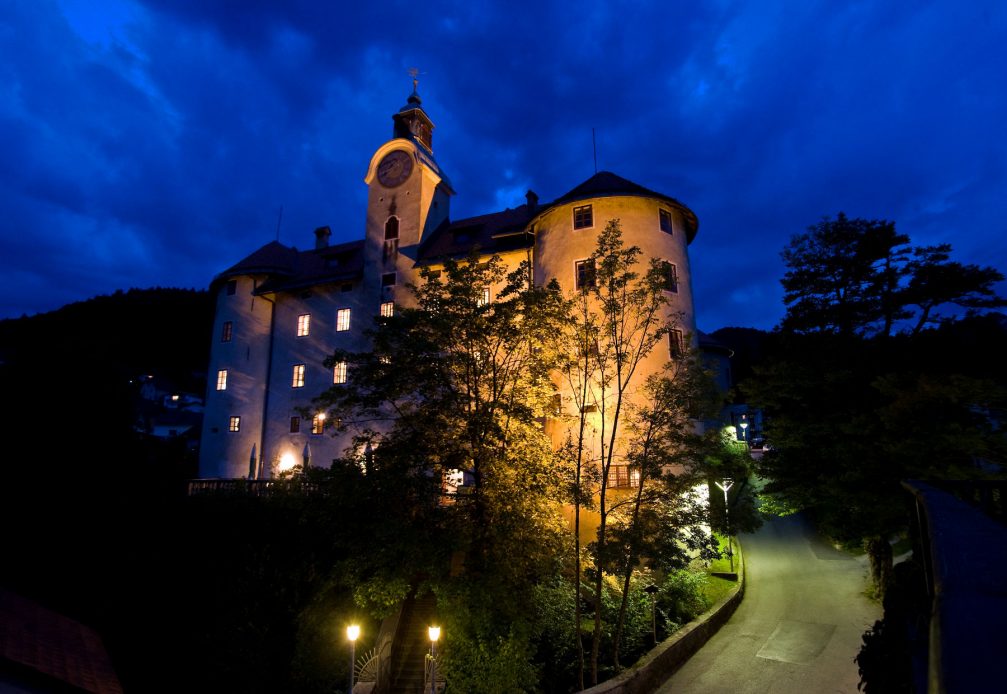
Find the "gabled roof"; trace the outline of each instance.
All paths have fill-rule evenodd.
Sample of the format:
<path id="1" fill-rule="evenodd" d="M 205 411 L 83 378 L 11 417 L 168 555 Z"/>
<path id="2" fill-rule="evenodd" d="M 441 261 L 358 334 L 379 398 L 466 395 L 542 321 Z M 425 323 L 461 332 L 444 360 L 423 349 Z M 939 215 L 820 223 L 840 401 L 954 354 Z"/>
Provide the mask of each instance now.
<path id="1" fill-rule="evenodd" d="M 268 243 L 214 278 L 214 285 L 236 275 L 264 274 L 269 276 L 256 290 L 257 294 L 294 289 L 328 283 L 351 281 L 361 276 L 363 264 L 363 239 L 352 242 L 303 251 L 283 245 L 275 241 Z"/>
<path id="2" fill-rule="evenodd" d="M 684 204 L 669 196 L 651 190 L 608 171 L 601 171 L 591 177 L 551 203 L 548 207 L 590 198 L 625 195 L 649 197 L 666 201 L 681 211 L 685 217 L 687 238 L 690 243 L 695 237 L 698 227 L 698 220 L 695 214 Z"/>

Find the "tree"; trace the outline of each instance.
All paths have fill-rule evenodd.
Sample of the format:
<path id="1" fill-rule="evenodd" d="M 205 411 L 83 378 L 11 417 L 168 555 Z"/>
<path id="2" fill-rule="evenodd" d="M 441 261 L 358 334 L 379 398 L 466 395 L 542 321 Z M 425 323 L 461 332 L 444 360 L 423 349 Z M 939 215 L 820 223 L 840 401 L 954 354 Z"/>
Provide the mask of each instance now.
<path id="1" fill-rule="evenodd" d="M 917 333 L 926 325 L 951 318 L 936 315 L 941 306 L 954 305 L 973 312 L 1007 306 L 1007 301 L 997 296 L 992 286 L 1005 278 L 997 269 L 950 261 L 950 244 L 912 248 L 907 235 L 895 232 L 895 223 L 884 220 L 849 219 L 841 211 L 834 220 L 826 218 L 803 233 L 794 236 L 781 254 L 787 267 L 782 283 L 787 311 L 780 327 L 786 332 L 824 332 L 846 336 L 888 336 L 900 330 L 900 322 L 911 318 L 912 331 Z"/>
<path id="2" fill-rule="evenodd" d="M 498 256 L 481 263 L 474 255 L 463 261 L 447 260 L 440 272 L 424 268 L 419 285 L 409 287 L 414 305 L 397 307 L 394 316 L 380 318 L 369 334 L 372 350 L 360 353 L 337 351 L 326 363 L 347 362 L 349 383 L 332 387 L 317 401 L 343 429 L 353 427 L 360 448 L 371 445 L 362 467 L 375 482 L 396 477 L 415 480 L 416 491 L 403 503 L 420 507 L 437 506 L 442 499 L 442 483 L 451 476 L 467 480 L 448 506 L 443 504 L 430 541 L 449 548 L 464 564 L 464 572 L 451 576 L 448 561 L 429 568 L 428 584 L 437 592 L 439 609 L 452 626 L 447 632 L 446 668 L 453 667 L 449 652 L 473 654 L 464 679 L 492 689 L 494 680 L 504 689 L 519 660 L 529 654 L 527 616 L 523 610 L 539 577 L 557 574 L 561 559 L 559 502 L 564 491 L 561 464 L 540 424 L 553 398 L 552 372 L 559 362 L 570 307 L 555 282 L 543 287 L 533 286 L 526 262 L 509 274 Z M 483 301 L 483 288 L 502 285 L 492 303 Z M 343 464 L 358 465 L 361 457 L 352 451 Z"/>
<path id="3" fill-rule="evenodd" d="M 784 330 L 799 332 L 829 332 L 844 336 L 861 335 L 869 331 L 889 333 L 894 322 L 904 316 L 896 298 L 908 252 L 908 236 L 896 233 L 892 222 L 850 219 L 840 212 L 835 220 L 824 219 L 805 233 L 794 236 L 781 254 L 788 269 L 781 282 L 785 291 L 784 301 L 788 306 L 782 325 Z"/>
<path id="4" fill-rule="evenodd" d="M 666 363 L 662 374 L 643 383 L 641 367 L 680 323 L 681 317 L 667 309 L 666 271 L 661 260 L 653 259 L 640 272 L 640 248 L 623 244 L 620 222 L 612 219 L 600 234 L 587 266 L 594 268 L 575 296 L 569 340 L 574 347 L 563 371 L 577 414 L 567 456 L 574 461 L 575 575 L 580 581 L 580 520 L 583 507 L 598 511 L 597 539 L 592 543 L 593 629 L 590 663 L 592 683 L 597 683 L 603 629 L 602 602 L 606 570 L 624 578 L 624 592 L 615 631 L 613 656 L 617 665 L 619 639 L 626 612 L 629 583 L 644 546 L 643 524 L 651 509 L 668 501 L 673 483 L 662 474 L 671 464 L 690 465 L 702 459 L 696 456 L 688 405 L 699 402 L 697 388 L 702 379 L 698 362 L 684 350 L 680 361 Z M 636 478 L 626 495 L 613 498 L 613 480 L 618 479 L 617 468 Z M 582 617 L 578 600 L 575 616 L 582 687 L 583 683 L 583 649 L 580 639 Z M 610 537 L 608 525 L 619 514 L 617 536 Z"/>
<path id="5" fill-rule="evenodd" d="M 750 401 L 766 410 L 772 450 L 765 452 L 758 469 L 768 481 L 763 493 L 777 509 L 808 510 L 825 532 L 840 541 L 864 543 L 872 562 L 872 573 L 883 592 L 892 568 L 888 537 L 906 524 L 899 481 L 908 477 L 957 477 L 983 474 L 976 461 L 1003 461 L 1003 436 L 989 415 L 1004 403 L 1004 380 L 991 379 L 992 361 L 976 361 L 976 343 L 957 337 L 963 320 L 939 311 L 947 305 L 966 309 L 966 317 L 1006 304 L 991 288 L 1003 276 L 996 270 L 950 261 L 950 246 L 911 248 L 908 237 L 895 232 L 893 223 L 849 219 L 840 214 L 835 221 L 826 220 L 795 237 L 784 251 L 787 313 L 767 347 L 768 358 L 744 387 Z"/>

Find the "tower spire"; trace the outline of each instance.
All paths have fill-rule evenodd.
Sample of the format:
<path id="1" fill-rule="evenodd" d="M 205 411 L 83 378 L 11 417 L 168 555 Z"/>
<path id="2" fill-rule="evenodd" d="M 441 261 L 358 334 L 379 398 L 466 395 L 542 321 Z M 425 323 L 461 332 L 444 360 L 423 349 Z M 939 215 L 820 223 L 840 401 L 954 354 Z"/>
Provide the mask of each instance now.
<path id="1" fill-rule="evenodd" d="M 432 137 L 433 123 L 423 110 L 418 92 L 418 78 L 422 73 L 418 68 L 412 67 L 408 71 L 413 83 L 413 89 L 405 104 L 393 117 L 394 122 L 393 137 L 411 139 L 432 153 Z"/>

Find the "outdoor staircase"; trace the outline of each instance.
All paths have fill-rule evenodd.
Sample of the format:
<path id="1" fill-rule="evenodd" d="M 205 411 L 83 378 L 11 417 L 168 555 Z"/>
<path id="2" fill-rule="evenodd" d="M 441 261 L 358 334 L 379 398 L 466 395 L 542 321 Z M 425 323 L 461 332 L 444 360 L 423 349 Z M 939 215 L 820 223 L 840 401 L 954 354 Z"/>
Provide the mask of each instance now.
<path id="1" fill-rule="evenodd" d="M 436 600 L 430 592 L 420 597 L 411 596 L 404 602 L 396 631 L 392 653 L 392 685 L 388 690 L 389 694 L 421 694 L 426 686 L 429 693 L 429 676 L 426 669 L 430 643 L 428 635 L 428 626 L 438 625 L 436 619 Z M 438 682 L 438 692 L 443 688 L 443 682 Z M 437 679 L 441 680 L 439 673 Z"/>

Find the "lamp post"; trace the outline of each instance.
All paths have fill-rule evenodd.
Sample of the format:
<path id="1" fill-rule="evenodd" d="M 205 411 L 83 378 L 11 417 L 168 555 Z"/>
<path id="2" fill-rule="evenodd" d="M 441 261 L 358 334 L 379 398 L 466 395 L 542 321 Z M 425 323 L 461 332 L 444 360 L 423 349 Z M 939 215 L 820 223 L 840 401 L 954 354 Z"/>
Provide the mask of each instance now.
<path id="1" fill-rule="evenodd" d="M 436 694 L 436 644 L 440 635 L 440 627 L 434 626 L 428 627 L 428 635 L 431 642 L 431 648 L 429 656 L 430 662 L 430 694 Z"/>
<path id="2" fill-rule="evenodd" d="M 734 572 L 732 539 L 730 533 L 729 516 L 728 495 L 728 491 L 733 485 L 733 481 L 728 478 L 722 483 L 717 481 L 716 484 L 724 493 L 725 512 L 725 522 L 727 537 L 729 543 L 728 552 L 730 564 L 730 569 L 732 573 Z"/>
<path id="3" fill-rule="evenodd" d="M 747 433 L 747 429 L 749 425 L 746 414 L 743 414 L 740 424 L 743 434 L 743 440 L 748 444 Z"/>
<path id="4" fill-rule="evenodd" d="M 643 590 L 650 595 L 652 606 L 652 634 L 653 646 L 657 646 L 656 621 L 656 595 L 659 590 L 658 586 L 652 584 L 645 587 Z"/>
<path id="5" fill-rule="evenodd" d="M 355 642 L 359 636 L 360 632 L 360 627 L 357 625 L 349 625 L 346 630 L 348 641 L 349 639 L 351 647 L 350 656 L 350 671 L 349 675 L 350 679 L 349 694 L 352 694 L 354 686 L 355 647 Z"/>

